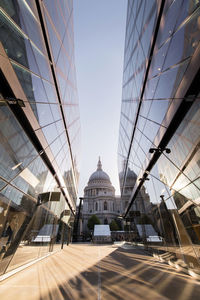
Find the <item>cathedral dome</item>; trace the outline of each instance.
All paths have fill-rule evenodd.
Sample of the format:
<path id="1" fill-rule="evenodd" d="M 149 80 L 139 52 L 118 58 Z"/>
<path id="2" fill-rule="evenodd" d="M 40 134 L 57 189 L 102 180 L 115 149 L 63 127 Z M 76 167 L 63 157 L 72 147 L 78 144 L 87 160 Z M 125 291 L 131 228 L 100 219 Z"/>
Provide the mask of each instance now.
<path id="1" fill-rule="evenodd" d="M 110 179 L 108 175 L 103 171 L 102 170 L 98 170 L 96 171 L 90 176 L 89 181 L 94 180 L 109 180 L 110 182 Z"/>
<path id="2" fill-rule="evenodd" d="M 130 179 L 130 180 L 133 179 L 131 180 L 136 180 L 137 176 L 133 170 L 132 170 L 128 167 L 127 173 L 126 177 Z"/>
<path id="3" fill-rule="evenodd" d="M 125 179 L 125 182 L 124 187 L 132 186 L 132 188 L 135 184 L 137 177 L 137 176 L 133 170 L 132 170 L 128 167 Z M 124 171 L 120 172 L 119 175 L 120 187 L 121 189 L 123 184 L 124 178 Z"/>
<path id="4" fill-rule="evenodd" d="M 111 184 L 110 179 L 107 173 L 105 173 L 102 169 L 102 165 L 100 159 L 100 157 L 97 165 L 97 170 L 93 173 L 92 174 L 89 179 L 88 186 L 91 182 L 96 181 L 107 181 L 107 183 Z"/>
<path id="5" fill-rule="evenodd" d="M 128 167 L 127 173 L 126 174 L 126 178 L 130 180 L 134 180 L 138 177 L 137 176 L 133 170 L 132 170 Z M 123 171 L 119 173 L 119 179 L 122 180 L 123 180 L 124 176 L 124 171 Z"/>

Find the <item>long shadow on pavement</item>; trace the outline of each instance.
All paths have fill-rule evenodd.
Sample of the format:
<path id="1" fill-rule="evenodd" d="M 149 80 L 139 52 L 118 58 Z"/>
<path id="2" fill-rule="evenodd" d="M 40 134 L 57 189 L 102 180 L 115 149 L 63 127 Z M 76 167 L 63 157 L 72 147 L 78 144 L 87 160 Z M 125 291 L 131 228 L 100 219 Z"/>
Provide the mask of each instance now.
<path id="1" fill-rule="evenodd" d="M 187 275 L 179 273 L 171 267 L 166 264 L 158 262 L 151 256 L 146 253 L 142 250 L 137 248 L 129 249 L 118 248 L 118 249 L 102 259 L 100 261 L 77 276 L 58 286 L 59 291 L 64 299 L 75 300 L 84 299 L 91 300 L 95 299 L 102 300 L 119 300 L 130 299 L 128 300 L 142 299 L 165 300 L 163 299 L 184 300 L 195 300 L 200 299 L 200 283 L 196 281 Z M 50 299 L 55 299 L 48 295 Z"/>

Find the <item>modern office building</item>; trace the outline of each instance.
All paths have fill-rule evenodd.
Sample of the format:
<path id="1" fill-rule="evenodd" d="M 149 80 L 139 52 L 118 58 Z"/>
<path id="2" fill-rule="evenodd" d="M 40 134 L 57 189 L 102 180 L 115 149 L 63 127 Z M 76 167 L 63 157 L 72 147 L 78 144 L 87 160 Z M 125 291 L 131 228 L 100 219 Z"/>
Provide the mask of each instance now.
<path id="1" fill-rule="evenodd" d="M 79 162 L 79 133 L 80 129 L 79 112 L 74 61 L 73 22 L 73 0 L 45 0 L 22 0 L 10 1 L 0 0 L 0 6 L 0 157 L 0 274 L 7 272 L 31 261 L 42 257 L 55 250 L 61 249 L 64 243 L 69 241 L 76 206 Z"/>
<path id="2" fill-rule="evenodd" d="M 119 173 L 124 175 L 121 181 L 121 187 L 122 197 L 124 197 L 128 170 L 132 170 L 136 176 L 124 214 L 124 218 L 128 217 L 138 225 L 143 224 L 144 231 L 140 231 L 141 240 L 160 251 L 169 251 L 173 257 L 185 262 L 190 268 L 200 268 L 200 132 L 200 87 L 199 83 L 200 73 L 200 1 L 174 1 L 170 0 L 166 1 L 149 1 L 128 1 L 124 61 L 123 87 L 119 139 L 118 154 Z M 142 220 L 136 220 L 134 210 L 134 203 L 144 187 L 149 198 L 150 204 L 141 215 Z M 152 239 L 146 230 L 147 225 L 152 225 L 158 239 Z"/>

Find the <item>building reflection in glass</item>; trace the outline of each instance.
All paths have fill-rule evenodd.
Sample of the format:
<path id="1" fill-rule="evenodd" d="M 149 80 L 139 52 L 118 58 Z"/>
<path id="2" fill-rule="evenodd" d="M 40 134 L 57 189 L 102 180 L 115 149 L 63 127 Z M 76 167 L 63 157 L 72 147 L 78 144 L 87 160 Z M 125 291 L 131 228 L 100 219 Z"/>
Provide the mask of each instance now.
<path id="1" fill-rule="evenodd" d="M 0 37 L 0 72 L 1 82 L 0 97 L 2 101 L 0 107 L 0 246 L 0 274 L 4 273 L 59 249 L 70 242 L 77 196 L 79 157 L 79 134 L 80 130 L 78 101 L 76 85 L 73 47 L 73 6 L 71 1 L 41 1 L 37 6 L 35 1 L 0 1 L 0 18 L 1 22 Z M 7 99 L 16 99 L 20 98 L 23 103 L 23 108 L 17 105 L 11 105 Z"/>
<path id="2" fill-rule="evenodd" d="M 199 55 L 200 1 L 166 1 L 163 7 L 160 2 L 152 1 L 128 1 L 124 64 L 122 101 L 120 127 L 119 133 L 118 160 L 122 197 L 125 201 L 124 213 L 127 219 L 132 215 L 133 222 L 136 226 L 137 238 L 141 240 L 156 251 L 171 253 L 174 259 L 181 258 L 190 268 L 200 268 L 200 254 L 199 250 L 200 238 L 200 186 L 199 182 L 200 168 L 200 154 L 199 150 L 200 134 L 200 108 L 198 80 L 199 72 Z M 129 169 L 136 175 L 127 197 L 127 189 Z M 141 217 L 135 216 L 138 209 Z M 170 149 L 170 153 L 165 152 L 165 148 Z M 156 148 L 155 152 L 148 151 Z"/>

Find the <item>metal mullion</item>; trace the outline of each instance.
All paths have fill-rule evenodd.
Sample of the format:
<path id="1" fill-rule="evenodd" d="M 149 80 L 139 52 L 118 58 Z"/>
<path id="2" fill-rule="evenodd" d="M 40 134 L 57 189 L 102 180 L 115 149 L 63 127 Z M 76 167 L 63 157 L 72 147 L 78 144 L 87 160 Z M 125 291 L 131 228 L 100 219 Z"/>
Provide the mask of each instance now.
<path id="1" fill-rule="evenodd" d="M 147 81 L 148 76 L 151 63 L 151 57 L 152 57 L 155 46 L 158 33 L 161 20 L 162 14 L 164 8 L 165 0 L 162 0 L 160 5 L 160 9 L 159 12 L 155 29 L 153 40 L 151 45 L 151 49 L 149 55 L 149 59 L 148 64 L 146 70 L 146 72 L 142 89 L 137 113 L 135 123 L 132 134 L 131 141 L 128 153 L 127 160 L 128 161 L 131 149 L 131 144 L 132 144 L 135 133 L 137 121 L 138 121 L 140 109 L 141 109 L 142 100 L 144 93 Z M 127 161 L 126 164 L 125 169 L 127 169 Z M 124 183 L 123 181 L 123 185 L 124 187 Z"/>

